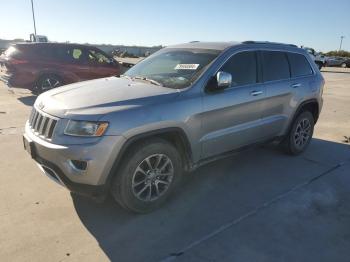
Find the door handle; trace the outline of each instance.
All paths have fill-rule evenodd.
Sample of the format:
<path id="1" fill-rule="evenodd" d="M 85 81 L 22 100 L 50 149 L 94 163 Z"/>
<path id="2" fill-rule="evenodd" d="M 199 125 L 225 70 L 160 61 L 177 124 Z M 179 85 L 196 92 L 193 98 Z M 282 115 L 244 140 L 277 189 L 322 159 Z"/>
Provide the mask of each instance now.
<path id="1" fill-rule="evenodd" d="M 264 92 L 262 91 L 252 91 L 250 94 L 253 96 L 257 96 L 262 94 Z"/>
<path id="2" fill-rule="evenodd" d="M 297 88 L 301 86 L 301 84 L 299 83 L 295 83 L 290 86 L 293 88 Z"/>

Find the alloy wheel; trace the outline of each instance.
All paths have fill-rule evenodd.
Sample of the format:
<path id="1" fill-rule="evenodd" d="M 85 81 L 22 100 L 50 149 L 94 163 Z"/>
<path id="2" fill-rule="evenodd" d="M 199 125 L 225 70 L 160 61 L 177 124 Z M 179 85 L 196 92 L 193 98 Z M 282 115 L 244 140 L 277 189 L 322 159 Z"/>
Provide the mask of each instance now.
<path id="1" fill-rule="evenodd" d="M 154 154 L 144 159 L 138 166 L 135 171 L 132 178 L 132 191 L 135 197 L 137 197 L 139 200 L 147 202 L 156 200 L 165 193 L 168 189 L 173 179 L 174 175 L 174 169 L 173 164 L 171 160 L 167 155 L 163 154 Z"/>
<path id="2" fill-rule="evenodd" d="M 43 79 L 42 83 L 41 84 L 41 89 L 43 90 L 47 90 L 58 87 L 60 85 L 60 81 L 59 80 L 54 78 L 48 78 L 50 77 Z"/>
<path id="3" fill-rule="evenodd" d="M 299 149 L 301 149 L 305 147 L 309 140 L 311 131 L 311 125 L 309 119 L 305 118 L 304 118 L 300 120 L 297 125 L 294 134 L 294 140 L 295 146 Z"/>

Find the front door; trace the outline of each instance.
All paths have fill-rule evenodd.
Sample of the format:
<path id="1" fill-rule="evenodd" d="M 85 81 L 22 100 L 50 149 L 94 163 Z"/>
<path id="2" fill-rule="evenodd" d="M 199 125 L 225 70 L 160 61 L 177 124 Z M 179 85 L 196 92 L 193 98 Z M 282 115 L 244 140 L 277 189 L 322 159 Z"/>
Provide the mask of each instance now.
<path id="1" fill-rule="evenodd" d="M 257 53 L 253 51 L 244 51 L 233 55 L 224 65 L 219 71 L 223 71 L 232 74 L 232 85 L 222 91 L 210 92 L 205 92 L 203 99 L 202 128 L 201 140 L 202 146 L 202 158 L 206 158 L 230 151 L 261 140 L 261 121 L 262 111 L 265 94 L 265 88 L 263 84 L 259 83 L 258 78 Z"/>

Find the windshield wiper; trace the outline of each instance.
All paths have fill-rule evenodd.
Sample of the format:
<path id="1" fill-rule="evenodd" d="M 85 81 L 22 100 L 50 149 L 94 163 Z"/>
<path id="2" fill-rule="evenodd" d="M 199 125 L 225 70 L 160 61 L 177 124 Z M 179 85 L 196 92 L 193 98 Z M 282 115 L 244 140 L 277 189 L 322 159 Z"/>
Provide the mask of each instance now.
<path id="1" fill-rule="evenodd" d="M 146 81 L 158 86 L 163 86 L 161 83 L 153 79 L 145 77 L 140 76 L 136 76 L 131 79 L 138 79 Z"/>

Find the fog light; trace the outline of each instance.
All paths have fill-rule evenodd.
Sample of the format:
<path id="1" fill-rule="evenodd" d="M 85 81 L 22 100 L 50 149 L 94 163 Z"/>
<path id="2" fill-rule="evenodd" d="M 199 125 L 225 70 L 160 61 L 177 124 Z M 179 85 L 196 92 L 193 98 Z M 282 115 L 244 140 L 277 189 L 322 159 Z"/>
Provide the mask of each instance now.
<path id="1" fill-rule="evenodd" d="M 73 167 L 79 170 L 83 171 L 87 169 L 87 161 L 77 160 L 70 160 L 71 163 Z"/>

